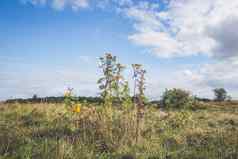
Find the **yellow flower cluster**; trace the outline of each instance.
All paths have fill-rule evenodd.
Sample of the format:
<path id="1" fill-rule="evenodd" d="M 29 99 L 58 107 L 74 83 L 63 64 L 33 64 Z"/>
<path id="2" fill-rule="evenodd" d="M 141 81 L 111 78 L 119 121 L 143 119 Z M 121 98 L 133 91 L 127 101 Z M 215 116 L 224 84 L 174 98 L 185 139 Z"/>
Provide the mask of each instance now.
<path id="1" fill-rule="evenodd" d="M 80 113 L 81 109 L 81 104 L 76 104 L 73 108 L 73 112 L 78 113 Z"/>

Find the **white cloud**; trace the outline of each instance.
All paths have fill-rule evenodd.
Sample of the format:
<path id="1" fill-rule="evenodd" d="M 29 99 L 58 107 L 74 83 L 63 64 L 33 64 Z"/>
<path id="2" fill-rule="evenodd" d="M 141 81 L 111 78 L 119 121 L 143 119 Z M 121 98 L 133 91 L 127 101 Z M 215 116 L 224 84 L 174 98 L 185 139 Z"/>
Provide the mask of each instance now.
<path id="1" fill-rule="evenodd" d="M 184 79 L 186 79 L 184 82 L 188 83 L 195 88 L 199 88 L 206 89 L 210 92 L 210 97 L 212 92 L 210 91 L 214 89 L 215 88 L 223 88 L 227 89 L 229 93 L 231 93 L 232 96 L 237 99 L 238 97 L 238 91 L 237 93 L 238 85 L 238 81 L 237 83 L 238 76 L 238 72 L 237 67 L 238 69 L 238 61 L 236 60 L 232 60 L 231 58 L 231 60 L 216 62 L 212 64 L 206 64 L 202 66 L 198 69 L 192 70 L 186 70 L 182 71 L 183 73 Z M 204 96 L 205 93 L 201 94 Z"/>
<path id="2" fill-rule="evenodd" d="M 132 6 L 134 4 L 133 0 L 103 0 L 97 1 L 97 0 L 95 1 L 99 4 L 104 4 L 105 6 L 110 5 L 115 5 L 121 7 Z M 103 6 L 102 8 L 104 8 Z"/>
<path id="3" fill-rule="evenodd" d="M 164 53 L 159 55 L 162 57 L 169 57 L 172 55 L 170 54 L 178 55 L 183 54 L 180 49 L 180 45 L 176 40 L 169 37 L 167 33 L 161 32 L 149 31 L 147 32 L 135 34 L 130 36 L 129 39 L 137 43 L 138 44 L 149 47 L 152 47 L 152 51 L 155 53 L 159 52 L 163 52 Z M 159 43 L 157 42 L 160 41 Z"/>
<path id="4" fill-rule="evenodd" d="M 54 0 L 52 3 L 52 7 L 59 10 L 64 8 L 66 4 L 65 0 Z"/>
<path id="5" fill-rule="evenodd" d="M 26 3 L 30 3 L 34 5 L 44 5 L 48 4 L 53 8 L 57 10 L 61 10 L 65 8 L 65 7 L 69 7 L 73 9 L 72 10 L 76 11 L 81 8 L 88 8 L 90 4 L 89 5 L 89 0 L 21 0 L 22 2 L 26 4 Z"/>
<path id="6" fill-rule="evenodd" d="M 234 41 L 238 41 L 238 37 L 236 33 L 238 18 L 238 14 L 237 10 L 238 6 L 238 1 L 236 0 L 228 2 L 224 0 L 171 0 L 168 4 L 167 9 L 162 9 L 152 3 L 140 3 L 137 5 L 132 6 L 124 10 L 127 16 L 135 20 L 135 28 L 136 32 L 128 38 L 138 44 L 150 48 L 152 52 L 161 57 L 168 57 L 189 56 L 199 54 L 204 54 L 209 56 L 230 57 L 237 56 L 238 52 Z M 228 35 L 226 35 L 227 29 L 229 30 Z"/>
<path id="7" fill-rule="evenodd" d="M 134 21 L 135 33 L 129 36 L 129 40 L 137 44 L 150 49 L 152 53 L 164 58 L 183 57 L 201 54 L 213 58 L 220 60 L 216 60 L 211 64 L 202 65 L 199 69 L 169 70 L 169 73 L 160 74 L 159 82 L 155 79 L 149 82 L 148 93 L 152 96 L 159 97 L 165 88 L 181 88 L 189 90 L 195 94 L 202 97 L 208 97 L 212 98 L 213 94 L 212 90 L 217 87 L 225 87 L 231 95 L 237 99 L 238 95 L 237 91 L 238 87 L 238 59 L 238 45 L 236 44 L 238 40 L 237 27 L 238 29 L 238 11 L 237 13 L 238 4 L 237 0 L 228 2 L 224 0 L 170 0 L 167 8 L 163 10 L 160 6 L 154 7 L 151 3 L 135 5 L 123 10 L 125 14 Z M 154 79 L 153 75 L 150 79 Z"/>
<path id="8" fill-rule="evenodd" d="M 29 3 L 33 5 L 49 5 L 54 9 L 58 10 L 62 10 L 67 7 L 69 7 L 73 10 L 76 11 L 82 8 L 97 7 L 97 8 L 106 9 L 110 8 L 111 10 L 112 8 L 127 7 L 131 6 L 134 4 L 133 0 L 20 0 L 21 2 L 25 4 Z"/>
<path id="9" fill-rule="evenodd" d="M 89 7 L 89 0 L 72 0 L 71 3 L 68 4 L 71 5 L 73 10 L 78 10 L 80 8 L 85 8 Z"/>
<path id="10" fill-rule="evenodd" d="M 20 0 L 22 3 L 27 4 L 25 3 L 30 3 L 34 5 L 45 5 L 47 1 L 48 0 Z"/>
<path id="11" fill-rule="evenodd" d="M 96 83 L 97 75 L 95 74 L 91 74 L 87 72 L 79 71 L 78 69 L 74 69 L 60 69 L 59 71 L 53 70 L 40 70 L 33 72 L 26 72 L 22 73 L 14 72 L 0 72 L 0 84 L 1 88 L 0 93 L 0 100 L 4 99 L 13 98 L 27 98 L 32 97 L 33 94 L 36 94 L 40 96 L 58 96 L 63 95 L 64 90 L 68 87 L 74 88 L 74 90 L 77 95 L 90 96 L 96 96 L 99 91 Z"/>
<path id="12" fill-rule="evenodd" d="M 209 36 L 215 39 L 216 39 L 216 47 L 213 48 L 214 56 L 217 58 L 221 59 L 234 58 L 238 57 L 238 47 L 237 43 L 238 37 L 238 32 L 236 31 L 238 27 L 238 16 L 236 17 L 228 17 L 221 22 L 220 25 L 214 26 L 213 28 L 209 28 L 208 31 Z"/>

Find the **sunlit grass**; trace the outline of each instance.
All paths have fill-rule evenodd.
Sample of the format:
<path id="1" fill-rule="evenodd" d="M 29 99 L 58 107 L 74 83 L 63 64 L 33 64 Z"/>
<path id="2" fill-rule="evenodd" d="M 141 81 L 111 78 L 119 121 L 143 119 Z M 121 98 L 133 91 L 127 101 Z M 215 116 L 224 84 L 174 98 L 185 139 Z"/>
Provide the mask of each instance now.
<path id="1" fill-rule="evenodd" d="M 24 159 L 29 158 L 46 158 L 53 159 L 68 158 L 73 159 L 80 158 L 122 158 L 123 155 L 129 155 L 135 158 L 173 158 L 178 159 L 185 158 L 189 159 L 204 158 L 215 159 L 219 158 L 230 159 L 234 159 L 238 158 L 238 105 L 232 105 L 233 112 L 226 108 L 230 105 L 219 106 L 214 103 L 210 105 L 203 106 L 194 110 L 172 110 L 163 112 L 156 108 L 147 106 L 141 128 L 141 133 L 137 142 L 135 140 L 135 130 L 136 110 L 125 111 L 117 107 L 113 107 L 113 115 L 110 121 L 103 106 L 97 106 L 87 103 L 87 106 L 81 105 L 80 109 L 77 113 L 68 111 L 64 104 L 14 104 L 1 104 L 0 109 L 0 158 L 20 158 Z"/>

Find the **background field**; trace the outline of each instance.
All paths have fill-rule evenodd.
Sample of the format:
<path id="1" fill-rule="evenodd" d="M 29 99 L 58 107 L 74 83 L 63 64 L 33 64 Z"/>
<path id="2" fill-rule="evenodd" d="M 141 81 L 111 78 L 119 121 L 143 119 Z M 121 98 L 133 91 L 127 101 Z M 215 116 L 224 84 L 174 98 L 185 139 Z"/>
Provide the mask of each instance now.
<path id="1" fill-rule="evenodd" d="M 202 159 L 206 158 L 213 159 L 238 159 L 238 103 L 232 102 L 215 103 L 213 102 L 205 103 L 199 102 L 193 109 L 179 110 L 162 110 L 150 104 L 145 107 L 144 118 L 140 130 L 140 135 L 137 140 L 135 136 L 135 110 L 126 111 L 122 110 L 118 107 L 114 107 L 110 110 L 113 115 L 112 118 L 107 117 L 107 110 L 100 106 L 84 103 L 79 113 L 70 112 L 65 108 L 64 104 L 20 104 L 16 103 L 6 104 L 0 104 L 0 158 L 4 159 L 17 158 L 27 159 L 28 158 L 61 159 L 108 158 L 128 158 L 173 159 Z"/>

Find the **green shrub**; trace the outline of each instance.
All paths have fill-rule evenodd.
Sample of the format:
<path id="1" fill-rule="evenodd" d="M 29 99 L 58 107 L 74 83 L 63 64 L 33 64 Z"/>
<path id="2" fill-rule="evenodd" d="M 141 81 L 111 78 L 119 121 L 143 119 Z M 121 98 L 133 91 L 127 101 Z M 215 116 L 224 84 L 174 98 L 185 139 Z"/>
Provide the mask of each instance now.
<path id="1" fill-rule="evenodd" d="M 162 106 L 166 108 L 188 108 L 192 106 L 194 100 L 193 99 L 189 92 L 185 91 L 186 90 L 178 89 L 174 88 L 169 90 L 167 88 L 163 94 L 162 99 Z"/>

